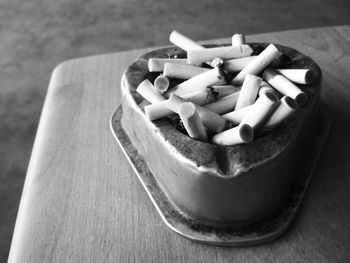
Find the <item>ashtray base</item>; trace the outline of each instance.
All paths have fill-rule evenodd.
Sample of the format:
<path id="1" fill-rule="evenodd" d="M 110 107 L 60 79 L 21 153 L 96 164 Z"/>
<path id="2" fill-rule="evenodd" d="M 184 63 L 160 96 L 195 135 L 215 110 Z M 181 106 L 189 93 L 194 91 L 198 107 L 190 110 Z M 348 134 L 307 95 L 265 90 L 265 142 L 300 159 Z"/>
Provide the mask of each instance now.
<path id="1" fill-rule="evenodd" d="M 330 129 L 331 123 L 331 117 L 327 110 L 323 108 L 320 112 L 319 133 L 315 135 L 315 139 L 311 147 L 309 157 L 300 168 L 300 176 L 290 196 L 283 206 L 271 216 L 258 223 L 243 227 L 238 228 L 232 227 L 221 227 L 209 225 L 192 218 L 176 208 L 167 197 L 159 186 L 155 178 L 143 158 L 137 151 L 131 142 L 124 130 L 121 123 L 122 111 L 122 106 L 119 106 L 113 114 L 110 120 L 110 125 L 112 132 L 151 200 L 165 224 L 174 231 L 181 235 L 194 241 L 223 246 L 246 246 L 253 245 L 274 240 L 284 233 L 293 221 L 305 195 L 313 173 Z"/>

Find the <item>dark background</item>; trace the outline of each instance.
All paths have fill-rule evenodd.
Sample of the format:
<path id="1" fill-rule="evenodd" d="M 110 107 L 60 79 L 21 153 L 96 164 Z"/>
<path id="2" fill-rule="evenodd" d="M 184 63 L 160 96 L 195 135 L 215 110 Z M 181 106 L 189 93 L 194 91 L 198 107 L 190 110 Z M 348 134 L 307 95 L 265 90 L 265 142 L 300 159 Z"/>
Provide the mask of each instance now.
<path id="1" fill-rule="evenodd" d="M 195 40 L 229 37 L 236 33 L 250 34 L 301 28 L 350 24 L 350 0 L 344 0 L 307 0 L 227 1 L 165 1 L 143 0 L 102 0 L 98 1 L 80 0 L 75 1 L 63 0 L 0 0 L 0 173 L 0 262 L 6 262 L 30 154 L 51 72 L 58 63 L 67 59 L 86 56 L 168 44 L 169 33 L 175 29 Z"/>

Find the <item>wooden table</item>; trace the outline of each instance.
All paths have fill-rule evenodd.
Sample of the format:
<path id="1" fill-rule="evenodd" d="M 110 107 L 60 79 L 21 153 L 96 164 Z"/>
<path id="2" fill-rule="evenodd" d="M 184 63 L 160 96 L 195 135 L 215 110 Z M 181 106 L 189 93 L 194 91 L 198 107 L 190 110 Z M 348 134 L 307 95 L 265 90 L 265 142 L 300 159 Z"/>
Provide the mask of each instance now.
<path id="1" fill-rule="evenodd" d="M 281 238 L 273 242 L 253 247 L 235 248 L 226 248 L 196 243 L 182 237 L 168 229 L 161 220 L 110 131 L 109 119 L 113 111 L 120 103 L 120 80 L 123 70 L 136 58 L 150 49 L 110 54 L 73 60 L 62 63 L 54 70 L 48 90 L 26 178 L 8 262 L 234 262 L 350 262 L 350 25 L 255 35 L 246 37 L 248 41 L 271 42 L 290 46 L 313 58 L 323 70 L 323 83 L 322 100 L 333 116 L 333 126 L 319 162 L 306 198 L 293 225 Z M 225 39 L 210 42 L 229 42 Z"/>

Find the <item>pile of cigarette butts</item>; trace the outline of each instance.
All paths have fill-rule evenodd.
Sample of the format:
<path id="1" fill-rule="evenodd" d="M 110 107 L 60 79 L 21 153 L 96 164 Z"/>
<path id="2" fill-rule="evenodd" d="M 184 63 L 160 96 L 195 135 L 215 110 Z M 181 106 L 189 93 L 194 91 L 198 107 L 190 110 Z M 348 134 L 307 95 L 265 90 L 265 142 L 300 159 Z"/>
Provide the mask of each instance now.
<path id="1" fill-rule="evenodd" d="M 136 91 L 151 104 L 144 106 L 145 116 L 151 121 L 166 117 L 175 113 L 179 115 L 184 127 L 191 138 L 205 142 L 210 141 L 215 144 L 228 146 L 251 142 L 257 131 L 269 131 L 273 129 L 293 114 L 297 108 L 303 106 L 307 101 L 307 95 L 293 83 L 308 84 L 314 81 L 315 75 L 311 69 L 281 69 L 268 67 L 281 57 L 281 53 L 275 45 L 270 44 L 257 55 L 254 56 L 252 46 L 246 44 L 244 34 L 235 34 L 232 38 L 232 45 L 209 48 L 202 46 L 174 30 L 170 35 L 170 41 L 174 44 L 187 52 L 187 58 L 150 58 L 148 62 L 148 71 L 159 73 L 153 84 L 147 79 L 140 83 Z M 174 78 L 183 80 L 179 85 L 169 88 L 170 80 Z M 226 73 L 235 73 L 236 75 L 227 83 Z"/>

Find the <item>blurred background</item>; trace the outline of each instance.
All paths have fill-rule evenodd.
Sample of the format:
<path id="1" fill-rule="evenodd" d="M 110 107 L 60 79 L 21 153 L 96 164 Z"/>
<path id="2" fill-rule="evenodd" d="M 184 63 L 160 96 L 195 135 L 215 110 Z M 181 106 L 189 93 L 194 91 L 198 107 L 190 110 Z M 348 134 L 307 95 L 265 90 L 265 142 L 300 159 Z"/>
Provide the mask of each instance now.
<path id="1" fill-rule="evenodd" d="M 22 189 L 39 118 L 51 72 L 58 63 L 73 58 L 169 44 L 168 37 L 170 32 L 175 29 L 195 40 L 230 37 L 235 33 L 253 34 L 266 32 L 315 27 L 350 24 L 350 0 L 290 0 L 286 1 L 278 0 L 255 1 L 251 0 L 209 1 L 103 0 L 98 1 L 82 0 L 0 0 L 0 167 L 0 262 L 6 262 L 10 245 Z"/>

